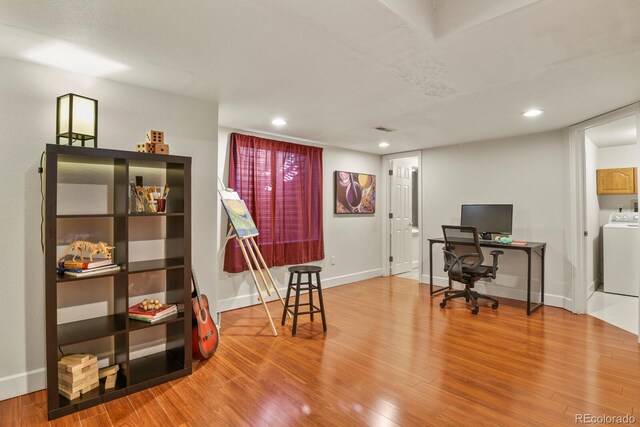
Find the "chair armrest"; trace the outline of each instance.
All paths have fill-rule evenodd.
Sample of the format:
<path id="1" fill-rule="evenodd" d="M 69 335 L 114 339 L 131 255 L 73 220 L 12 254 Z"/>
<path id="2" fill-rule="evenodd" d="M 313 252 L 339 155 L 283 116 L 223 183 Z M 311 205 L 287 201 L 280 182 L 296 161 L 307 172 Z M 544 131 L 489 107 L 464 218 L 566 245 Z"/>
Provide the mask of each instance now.
<path id="1" fill-rule="evenodd" d="M 491 276 L 494 280 L 496 277 L 496 272 L 498 268 L 497 266 L 498 262 L 498 256 L 504 254 L 504 252 L 500 250 L 495 250 L 490 252 L 490 253 L 493 257 L 493 261 L 492 272 Z"/>
<path id="2" fill-rule="evenodd" d="M 443 252 L 445 259 L 444 271 L 447 272 L 453 265 L 458 263 L 459 261 L 456 255 L 453 253 L 444 249 L 443 248 Z"/>

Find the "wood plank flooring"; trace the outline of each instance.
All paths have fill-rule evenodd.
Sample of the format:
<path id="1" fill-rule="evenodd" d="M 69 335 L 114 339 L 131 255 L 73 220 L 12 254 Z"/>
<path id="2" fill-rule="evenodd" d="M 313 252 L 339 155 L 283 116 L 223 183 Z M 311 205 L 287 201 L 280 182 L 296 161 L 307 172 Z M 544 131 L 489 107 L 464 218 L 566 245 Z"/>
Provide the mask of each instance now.
<path id="1" fill-rule="evenodd" d="M 261 305 L 223 313 L 221 343 L 215 357 L 198 365 L 193 375 L 53 421 L 52 426 L 181 426 L 238 425 L 263 426 L 302 425 L 575 425 L 575 413 L 611 416 L 633 414 L 640 424 L 640 350 L 635 336 L 587 315 L 574 315 L 562 309 L 546 307 L 527 318 L 523 303 L 503 299 L 497 312 L 485 305 L 475 317 L 459 299 L 441 310 L 438 305 L 441 297 L 430 298 L 427 287 L 403 278 L 379 278 L 324 290 L 329 330 L 324 336 L 319 315 L 313 324 L 301 317 L 296 338 L 290 336 L 290 321 L 279 329 L 280 337 L 273 338 Z M 45 391 L 0 402 L 0 425 L 47 425 Z M 275 321 L 281 314 L 281 304 L 269 303 Z"/>

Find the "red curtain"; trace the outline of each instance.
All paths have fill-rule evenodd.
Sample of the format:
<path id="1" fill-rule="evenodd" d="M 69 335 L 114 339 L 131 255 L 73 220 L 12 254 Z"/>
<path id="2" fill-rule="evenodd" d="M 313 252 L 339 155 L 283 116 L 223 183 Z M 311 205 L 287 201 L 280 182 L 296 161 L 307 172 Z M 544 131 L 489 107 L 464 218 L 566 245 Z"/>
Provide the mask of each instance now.
<path id="1" fill-rule="evenodd" d="M 323 235 L 322 180 L 322 148 L 294 144 L 247 135 L 232 133 L 230 137 L 230 151 L 228 187 L 234 189 L 245 202 L 256 224 L 259 233 L 257 243 L 268 267 L 299 264 L 324 259 Z M 248 269 L 236 240 L 231 240 L 227 243 L 224 265 L 224 271 L 235 273 Z"/>

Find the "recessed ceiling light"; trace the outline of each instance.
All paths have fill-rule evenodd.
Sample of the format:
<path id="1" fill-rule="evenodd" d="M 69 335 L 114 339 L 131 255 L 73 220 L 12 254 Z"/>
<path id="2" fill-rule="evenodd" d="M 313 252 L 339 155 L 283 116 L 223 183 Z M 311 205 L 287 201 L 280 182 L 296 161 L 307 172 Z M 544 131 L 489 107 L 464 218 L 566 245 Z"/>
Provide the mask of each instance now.
<path id="1" fill-rule="evenodd" d="M 129 67 L 123 64 L 101 56 L 86 50 L 79 48 L 67 43 L 59 42 L 50 42 L 26 51 L 23 56 L 35 62 L 87 75 L 96 76 L 104 76 L 129 69 Z"/>
<path id="2" fill-rule="evenodd" d="M 380 142 L 378 145 L 379 147 L 384 148 L 389 147 L 389 143 L 385 142 Z"/>
<path id="3" fill-rule="evenodd" d="M 523 116 L 528 117 L 535 117 L 541 115 L 543 112 L 543 110 L 537 109 L 530 109 L 522 113 Z"/>
<path id="4" fill-rule="evenodd" d="M 285 120 L 281 118 L 276 118 L 272 120 L 272 124 L 275 126 L 283 126 L 287 124 L 286 120 Z"/>

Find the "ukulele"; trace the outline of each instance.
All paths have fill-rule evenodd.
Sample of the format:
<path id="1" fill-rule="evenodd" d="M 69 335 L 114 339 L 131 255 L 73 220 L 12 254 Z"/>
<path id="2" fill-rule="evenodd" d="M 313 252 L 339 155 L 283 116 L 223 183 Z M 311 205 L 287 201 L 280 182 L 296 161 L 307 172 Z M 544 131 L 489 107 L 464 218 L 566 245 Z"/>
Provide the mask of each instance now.
<path id="1" fill-rule="evenodd" d="M 192 268 L 192 287 L 194 291 L 192 294 L 192 311 L 193 315 L 192 326 L 192 355 L 194 359 L 205 359 L 211 357 L 215 352 L 218 346 L 219 339 L 218 330 L 210 314 L 207 297 L 200 292 L 194 269 Z"/>

